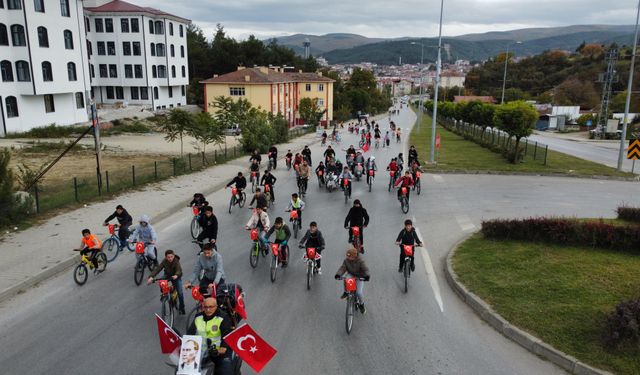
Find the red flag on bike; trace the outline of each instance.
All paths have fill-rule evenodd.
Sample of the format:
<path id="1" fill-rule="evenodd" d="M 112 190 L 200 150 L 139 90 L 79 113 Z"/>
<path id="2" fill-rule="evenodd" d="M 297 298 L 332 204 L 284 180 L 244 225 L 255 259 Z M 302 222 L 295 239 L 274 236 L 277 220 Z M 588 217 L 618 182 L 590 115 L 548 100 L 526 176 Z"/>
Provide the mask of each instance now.
<path id="1" fill-rule="evenodd" d="M 247 316 L 245 308 L 244 299 L 241 292 L 240 292 L 238 287 L 236 284 L 235 289 L 236 303 L 234 309 L 235 312 L 243 319 L 247 319 Z"/>
<path id="2" fill-rule="evenodd" d="M 155 313 L 157 322 L 161 348 L 163 354 L 171 354 L 175 349 L 180 348 L 181 344 L 181 340 L 180 336 L 173 331 L 174 330 Z"/>
<path id="3" fill-rule="evenodd" d="M 224 340 L 237 355 L 255 371 L 259 373 L 275 355 L 278 352 L 265 341 L 247 324 L 243 324 L 233 331 L 224 337 Z"/>
<path id="4" fill-rule="evenodd" d="M 369 146 L 366 142 L 365 144 L 362 148 L 363 153 L 364 152 L 367 152 L 369 150 Z"/>

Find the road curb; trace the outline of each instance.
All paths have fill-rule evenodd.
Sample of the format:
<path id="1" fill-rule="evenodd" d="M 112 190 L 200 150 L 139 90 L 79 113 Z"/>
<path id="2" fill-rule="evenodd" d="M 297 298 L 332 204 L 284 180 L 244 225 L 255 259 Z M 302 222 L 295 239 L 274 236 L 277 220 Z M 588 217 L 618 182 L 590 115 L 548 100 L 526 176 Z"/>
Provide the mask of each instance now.
<path id="1" fill-rule="evenodd" d="M 482 170 L 448 170 L 428 169 L 427 172 L 431 174 L 466 174 L 489 175 L 521 176 L 532 176 L 555 177 L 561 177 L 583 179 L 609 180 L 614 181 L 621 181 L 636 182 L 640 181 L 640 176 L 634 177 L 601 176 L 579 175 L 575 175 L 560 173 L 534 173 L 520 172 L 504 171 Z"/>
<path id="2" fill-rule="evenodd" d="M 555 348 L 536 337 L 513 325 L 492 309 L 489 305 L 476 295 L 468 290 L 459 280 L 453 268 L 453 256 L 460 245 L 476 233 L 472 233 L 464 237 L 453 246 L 447 255 L 443 265 L 446 280 L 459 297 L 468 305 L 487 323 L 497 331 L 530 352 L 551 362 L 562 368 L 572 374 L 581 375 L 613 375 L 612 373 L 592 367 L 579 361 L 575 358 Z"/>
<path id="3" fill-rule="evenodd" d="M 1 303 L 23 292 L 39 283 L 55 276 L 70 268 L 79 261 L 78 254 L 74 255 L 57 263 L 53 266 L 42 271 L 12 286 L 0 291 L 0 303 Z M 184 208 L 184 204 L 177 204 L 169 208 L 152 217 L 154 223 L 160 222 L 173 214 L 177 211 Z M 211 188 L 203 190 L 203 194 L 209 195 L 225 187 L 226 183 L 222 182 L 212 186 Z M 148 185 L 152 186 L 156 184 L 160 184 L 173 179 L 183 177 L 188 175 L 176 176 L 166 180 Z M 312 145 L 321 141 L 315 138 L 305 145 Z M 195 173 L 200 173 L 207 170 L 205 169 Z M 286 158 L 283 155 L 278 160 Z M 241 157 L 230 160 L 228 162 L 241 158 Z M 217 166 L 217 164 L 209 167 L 210 168 Z M 244 170 L 249 171 L 249 167 Z"/>

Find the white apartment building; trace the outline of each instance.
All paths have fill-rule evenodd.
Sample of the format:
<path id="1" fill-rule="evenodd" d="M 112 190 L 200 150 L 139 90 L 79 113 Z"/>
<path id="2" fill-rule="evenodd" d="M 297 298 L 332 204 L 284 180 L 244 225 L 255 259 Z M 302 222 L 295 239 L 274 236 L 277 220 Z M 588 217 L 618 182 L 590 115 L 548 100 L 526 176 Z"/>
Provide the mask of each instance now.
<path id="1" fill-rule="evenodd" d="M 114 104 L 123 103 L 134 105 L 142 105 L 158 110 L 172 108 L 186 104 L 186 88 L 188 84 L 187 29 L 190 21 L 152 8 L 142 7 L 118 0 L 113 1 L 85 0 L 85 27 L 87 35 L 88 67 L 91 79 L 92 93 L 96 103 Z"/>
<path id="2" fill-rule="evenodd" d="M 87 100 L 90 84 L 86 61 L 87 53 L 83 25 L 83 8 L 81 0 L 0 0 L 0 137 L 9 132 L 24 131 L 37 126 L 52 124 L 71 124 L 88 121 Z"/>

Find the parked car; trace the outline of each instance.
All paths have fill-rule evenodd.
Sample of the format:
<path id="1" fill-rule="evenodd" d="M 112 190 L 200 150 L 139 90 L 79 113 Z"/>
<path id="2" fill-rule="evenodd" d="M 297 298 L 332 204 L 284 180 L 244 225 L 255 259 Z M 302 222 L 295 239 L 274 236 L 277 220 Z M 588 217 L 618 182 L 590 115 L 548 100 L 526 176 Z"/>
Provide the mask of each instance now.
<path id="1" fill-rule="evenodd" d="M 226 130 L 226 134 L 229 135 L 236 136 L 240 135 L 241 131 L 239 126 L 237 125 L 230 125 Z"/>

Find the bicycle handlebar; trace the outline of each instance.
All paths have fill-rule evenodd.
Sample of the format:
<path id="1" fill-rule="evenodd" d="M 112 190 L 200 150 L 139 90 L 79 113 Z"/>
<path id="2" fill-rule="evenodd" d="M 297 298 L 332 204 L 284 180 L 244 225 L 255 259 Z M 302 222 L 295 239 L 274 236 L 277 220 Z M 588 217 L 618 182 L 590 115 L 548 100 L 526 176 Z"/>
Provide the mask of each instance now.
<path id="1" fill-rule="evenodd" d="M 357 280 L 362 281 L 366 281 L 364 282 L 369 281 L 365 279 L 367 278 L 362 277 L 355 277 Z M 335 280 L 344 280 L 350 277 L 342 276 L 338 279 Z"/>

